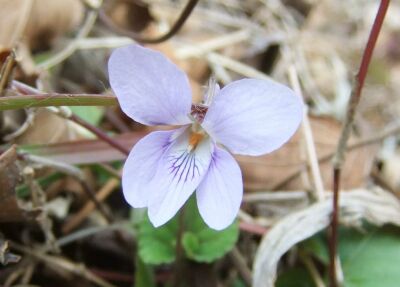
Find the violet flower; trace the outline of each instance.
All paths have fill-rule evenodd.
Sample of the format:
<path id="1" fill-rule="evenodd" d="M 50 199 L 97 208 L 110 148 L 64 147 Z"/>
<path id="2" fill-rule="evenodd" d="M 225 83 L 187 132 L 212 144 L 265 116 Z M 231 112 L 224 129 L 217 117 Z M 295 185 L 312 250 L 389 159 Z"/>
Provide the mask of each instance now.
<path id="1" fill-rule="evenodd" d="M 244 79 L 233 82 L 220 89 L 216 83 L 210 83 L 203 104 L 193 105 L 190 86 L 186 74 L 160 53 L 137 45 L 130 45 L 115 50 L 111 55 L 108 66 L 111 86 L 115 93 L 123 111 L 134 120 L 145 125 L 177 125 L 182 127 L 174 130 L 152 132 L 137 143 L 129 154 L 123 170 L 122 181 L 123 193 L 127 202 L 135 208 L 147 207 L 150 220 L 156 228 L 165 223 L 173 217 L 195 190 L 199 212 L 209 227 L 218 230 L 224 229 L 233 222 L 239 210 L 243 192 L 242 175 L 238 164 L 230 153 L 256 156 L 271 152 L 282 146 L 294 133 L 300 124 L 302 116 L 302 101 L 294 92 L 285 86 L 271 81 L 252 79 Z"/>

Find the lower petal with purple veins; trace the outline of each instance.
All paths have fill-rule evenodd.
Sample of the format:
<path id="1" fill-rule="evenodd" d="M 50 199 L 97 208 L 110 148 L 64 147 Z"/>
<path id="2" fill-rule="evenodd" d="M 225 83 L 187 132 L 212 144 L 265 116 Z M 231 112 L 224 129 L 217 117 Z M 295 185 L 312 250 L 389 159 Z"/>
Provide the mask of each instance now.
<path id="1" fill-rule="evenodd" d="M 214 144 L 209 138 L 205 138 L 198 142 L 194 148 L 189 145 L 191 138 L 191 132 L 188 128 L 184 133 L 175 140 L 165 152 L 159 162 L 158 167 L 149 188 L 152 192 L 149 199 L 148 206 L 149 217 L 154 226 L 159 226 L 165 223 L 172 218 L 183 205 L 198 186 L 207 172 L 211 161 L 211 156 L 214 149 Z"/>
<path id="2" fill-rule="evenodd" d="M 218 147 L 216 147 L 207 173 L 202 182 L 197 189 L 196 194 L 197 202 L 200 214 L 208 226 L 214 229 L 219 230 L 224 229 L 229 226 L 233 222 L 237 215 L 240 207 L 243 193 L 243 188 L 241 171 L 235 159 L 226 151 Z"/>

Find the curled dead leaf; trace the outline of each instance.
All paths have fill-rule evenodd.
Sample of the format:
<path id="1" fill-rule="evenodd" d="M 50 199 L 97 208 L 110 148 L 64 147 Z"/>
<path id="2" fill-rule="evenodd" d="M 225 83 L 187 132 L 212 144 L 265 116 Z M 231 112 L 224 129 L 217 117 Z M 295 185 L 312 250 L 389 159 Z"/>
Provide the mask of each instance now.
<path id="1" fill-rule="evenodd" d="M 15 143 L 22 144 L 45 144 L 61 142 L 86 138 L 91 136 L 86 130 L 69 120 L 59 116 L 43 108 L 35 110 L 34 117 L 26 128 L 15 137 Z"/>
<path id="2" fill-rule="evenodd" d="M 15 222 L 24 220 L 32 218 L 38 214 L 37 210 L 30 209 L 26 209 L 20 204 L 16 194 L 16 190 L 15 189 L 20 180 L 20 171 L 18 166 L 16 162 L 17 156 L 16 148 L 14 145 L 0 156 L 0 187 L 1 185 L 0 194 L 0 222 Z"/>
<path id="3" fill-rule="evenodd" d="M 252 287 L 274 287 L 277 274 L 277 267 L 280 259 L 290 248 L 324 229 L 329 225 L 332 211 L 332 197 L 329 196 L 322 201 L 314 204 L 300 211 L 288 215 L 276 223 L 263 238 L 257 252 L 253 267 L 254 272 L 253 283 Z M 359 189 L 342 193 L 339 204 L 341 211 L 341 222 L 347 225 L 360 226 L 363 219 L 371 223 L 378 226 L 389 223 L 400 226 L 400 201 L 390 193 L 377 187 L 369 190 Z"/>

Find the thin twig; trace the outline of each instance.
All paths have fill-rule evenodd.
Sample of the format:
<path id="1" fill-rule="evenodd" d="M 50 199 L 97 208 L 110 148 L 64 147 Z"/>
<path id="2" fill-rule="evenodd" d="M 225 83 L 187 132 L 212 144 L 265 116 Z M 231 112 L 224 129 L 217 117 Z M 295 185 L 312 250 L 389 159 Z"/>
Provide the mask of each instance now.
<path id="1" fill-rule="evenodd" d="M 51 68 L 62 62 L 72 55 L 76 51 L 78 47 L 79 40 L 84 38 L 88 35 L 96 21 L 98 14 L 98 10 L 93 7 L 88 13 L 84 23 L 74 39 L 62 50 L 45 61 L 38 64 L 38 67 L 46 70 Z M 102 1 L 99 1 L 98 5 L 100 6 Z"/>
<path id="2" fill-rule="evenodd" d="M 127 37 L 123 37 L 119 36 L 115 37 L 109 36 L 111 37 L 102 37 L 84 38 L 79 40 L 77 44 L 79 50 L 101 49 L 111 49 L 116 48 L 134 43 L 134 42 L 131 38 Z"/>
<path id="3" fill-rule="evenodd" d="M 277 192 L 259 192 L 247 194 L 244 195 L 243 200 L 243 201 L 248 203 L 262 201 L 283 201 L 302 200 L 307 199 L 307 192 L 303 191 L 279 191 Z"/>
<path id="4" fill-rule="evenodd" d="M 114 168 L 110 165 L 105 163 L 99 163 L 99 167 L 100 165 L 101 167 L 102 168 L 111 175 L 119 179 L 121 179 L 122 176 L 121 171 L 122 170 L 118 170 Z"/>
<path id="5" fill-rule="evenodd" d="M 219 53 L 215 52 L 209 52 L 205 53 L 200 49 L 196 49 L 196 46 L 184 45 L 187 49 L 191 48 L 190 52 L 192 57 L 205 58 L 211 65 L 216 64 L 214 65 L 219 65 L 235 72 L 246 77 L 262 79 L 271 81 L 273 79 L 266 74 L 252 67 L 241 62 L 225 56 Z"/>
<path id="6" fill-rule="evenodd" d="M 14 242 L 9 242 L 12 248 L 29 255 L 43 262 L 51 268 L 56 271 L 60 269 L 64 270 L 82 277 L 91 282 L 99 286 L 104 287 L 115 287 L 115 286 L 104 280 L 88 270 L 84 265 L 75 263 L 64 258 L 48 255 L 25 247 L 19 244 Z"/>
<path id="7" fill-rule="evenodd" d="M 114 24 L 114 23 L 106 14 L 103 9 L 99 13 L 99 17 L 102 22 L 111 29 L 120 34 L 131 38 L 138 42 L 145 43 L 152 43 L 154 44 L 163 42 L 167 40 L 176 34 L 182 27 L 188 18 L 198 2 L 198 0 L 189 0 L 185 7 L 180 15 L 177 20 L 168 32 L 160 36 L 153 38 L 148 38 L 134 32 L 123 29 Z"/>
<path id="8" fill-rule="evenodd" d="M 63 226 L 62 230 L 64 234 L 65 234 L 76 228 L 94 209 L 96 207 L 94 203 L 93 202 L 100 202 L 104 201 L 114 190 L 115 188 L 119 186 L 120 182 L 120 180 L 119 179 L 111 178 L 111 179 L 107 181 L 105 185 L 96 193 L 95 197 L 95 201 L 91 202 L 87 202 L 83 208 Z"/>
<path id="9" fill-rule="evenodd" d="M 251 38 L 251 32 L 247 29 L 242 29 L 237 31 L 230 33 L 226 35 L 220 35 L 211 39 L 198 43 L 192 46 L 184 46 L 176 51 L 175 56 L 179 59 L 183 60 L 188 58 L 197 56 L 200 54 L 205 54 L 208 52 L 214 51 L 223 48 L 227 47 L 231 47 L 236 44 L 247 41 Z"/>
<path id="10" fill-rule="evenodd" d="M 111 125 L 113 125 L 119 132 L 123 133 L 130 132 L 131 130 L 128 124 L 116 113 L 114 109 L 106 109 L 105 112 L 105 117 Z"/>
<path id="11" fill-rule="evenodd" d="M 315 195 L 316 199 L 320 201 L 324 198 L 324 188 L 320 169 L 319 165 L 314 141 L 311 127 L 308 115 L 308 110 L 305 104 L 304 108 L 302 128 L 304 137 L 306 142 L 307 153 L 309 164 L 313 178 L 315 191 Z M 303 98 L 297 73 L 294 67 L 292 65 L 289 69 L 289 76 L 292 86 L 294 90 L 299 96 Z"/>
<path id="12" fill-rule="evenodd" d="M 316 287 L 325 287 L 325 284 L 317 268 L 312 260 L 309 255 L 304 253 L 305 252 L 299 252 L 299 257 L 309 272 L 314 282 Z"/>
<path id="13" fill-rule="evenodd" d="M 84 127 L 93 133 L 99 138 L 106 142 L 113 147 L 120 151 L 125 155 L 129 155 L 130 151 L 129 149 L 124 146 L 114 139 L 110 137 L 106 134 L 100 129 L 92 125 L 76 115 L 72 114 L 71 115 L 71 116 L 67 118 L 78 124 Z"/>
<path id="14" fill-rule="evenodd" d="M 61 113 L 62 110 L 58 110 L 60 111 L 59 115 L 64 117 L 78 124 L 79 125 L 84 127 L 96 135 L 100 139 L 106 142 L 123 153 L 123 154 L 128 155 L 130 151 L 126 147 L 122 145 L 114 139 L 106 134 L 105 132 L 98 128 L 92 125 L 81 118 L 71 113 Z M 32 94 L 36 96 L 43 94 L 38 90 L 29 86 L 13 80 L 13 86 L 15 90 L 24 95 L 28 94 Z M 25 97 L 19 97 L 24 98 Z"/>
<path id="15" fill-rule="evenodd" d="M 239 224 L 239 227 L 241 231 L 243 231 L 248 232 L 252 234 L 263 236 L 267 233 L 268 230 L 269 229 L 260 225 L 243 221 L 242 220 Z"/>
<path id="16" fill-rule="evenodd" d="M 122 229 L 126 229 L 126 228 L 129 223 L 130 222 L 119 222 L 104 226 L 92 227 L 91 227 L 79 230 L 73 233 L 67 235 L 58 239 L 55 244 L 59 247 L 62 247 L 92 235 L 105 231 Z M 132 228 L 128 230 L 132 231 Z"/>
<path id="17" fill-rule="evenodd" d="M 245 258 L 244 257 L 241 253 L 239 249 L 235 246 L 231 251 L 229 254 L 229 256 L 237 269 L 240 275 L 245 282 L 246 286 L 251 286 L 252 282 L 252 273 L 246 262 Z"/>
<path id="18" fill-rule="evenodd" d="M 355 77 L 355 81 L 353 85 L 349 103 L 346 115 L 346 118 L 333 160 L 333 208 L 332 217 L 330 239 L 329 237 L 330 263 L 329 274 L 331 287 L 337 287 L 338 285 L 336 271 L 337 235 L 339 211 L 338 209 L 339 203 L 340 178 L 342 165 L 345 159 L 345 153 L 347 144 L 353 123 L 356 110 L 361 97 L 361 92 L 363 87 L 374 48 L 376 44 L 390 1 L 391 0 L 382 0 L 381 2 L 366 45 L 358 72 Z"/>
<path id="19" fill-rule="evenodd" d="M 37 94 L 27 94 L 23 97 L 17 96 L 10 96 L 0 97 L 0 111 L 9 110 L 14 110 L 18 109 L 39 107 L 56 106 L 114 106 L 118 104 L 116 97 L 108 95 L 94 94 L 70 94 L 48 93 L 43 93 L 39 95 Z"/>

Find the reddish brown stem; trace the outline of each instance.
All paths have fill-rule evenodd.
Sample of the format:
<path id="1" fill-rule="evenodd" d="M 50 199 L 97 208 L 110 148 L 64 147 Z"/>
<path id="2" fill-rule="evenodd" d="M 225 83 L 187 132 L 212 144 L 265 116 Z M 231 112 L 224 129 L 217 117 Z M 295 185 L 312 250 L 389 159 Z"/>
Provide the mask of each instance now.
<path id="1" fill-rule="evenodd" d="M 122 152 L 123 154 L 128 155 L 129 155 L 130 150 L 111 137 L 109 136 L 100 129 L 92 125 L 76 115 L 72 114 L 68 119 L 84 127 L 89 130 L 93 133 L 100 139 L 106 142 L 111 146 Z"/>
<path id="2" fill-rule="evenodd" d="M 110 28 L 119 34 L 124 35 L 133 39 L 138 42 L 143 43 L 155 44 L 163 42 L 169 39 L 177 33 L 182 27 L 188 18 L 198 2 L 198 0 L 189 0 L 185 7 L 181 13 L 177 20 L 168 32 L 160 36 L 153 38 L 148 38 L 134 32 L 123 29 L 114 24 L 114 23 L 106 14 L 103 10 L 100 10 L 99 15 L 101 21 Z"/>
<path id="3" fill-rule="evenodd" d="M 333 207 L 330 238 L 329 242 L 330 246 L 330 287 L 338 287 L 336 268 L 336 256 L 338 243 L 337 236 L 337 230 L 339 214 L 339 200 L 340 180 L 341 168 L 345 158 L 345 154 L 348 138 L 349 138 L 357 106 L 361 97 L 361 92 L 364 85 L 368 69 L 377 40 L 389 5 L 390 0 L 382 0 L 381 2 L 375 19 L 364 51 L 359 69 L 356 75 L 347 111 L 345 122 L 333 161 Z"/>
<path id="4" fill-rule="evenodd" d="M 337 269 L 337 262 L 336 257 L 338 241 L 337 239 L 338 237 L 337 233 L 338 227 L 338 216 L 339 210 L 338 205 L 339 199 L 338 201 L 339 194 L 338 189 L 339 191 L 340 173 L 341 169 L 334 168 L 333 177 L 333 192 L 334 190 L 333 199 L 333 206 L 331 226 L 329 241 L 329 248 L 330 264 L 329 266 L 330 284 L 331 287 L 338 287 L 336 271 Z"/>

